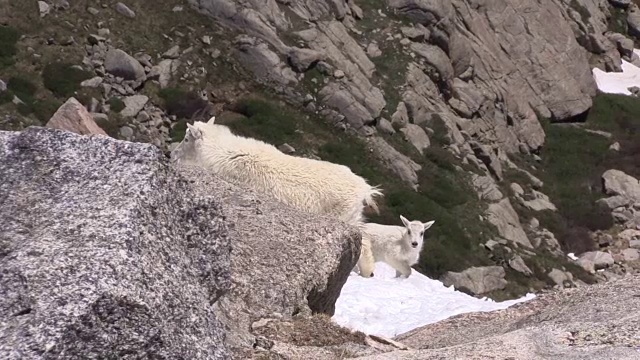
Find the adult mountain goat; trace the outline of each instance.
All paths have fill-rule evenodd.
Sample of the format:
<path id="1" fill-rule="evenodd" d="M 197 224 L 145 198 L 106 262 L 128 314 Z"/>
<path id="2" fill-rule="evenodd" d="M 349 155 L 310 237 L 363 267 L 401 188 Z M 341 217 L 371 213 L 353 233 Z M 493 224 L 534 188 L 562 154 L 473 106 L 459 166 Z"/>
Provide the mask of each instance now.
<path id="1" fill-rule="evenodd" d="M 371 223 L 367 223 L 360 226 L 362 234 L 362 248 L 360 257 L 356 267 L 360 275 L 364 277 L 372 277 L 373 273 L 375 262 L 381 261 L 386 263 L 396 269 L 396 277 L 404 276 L 405 278 L 411 275 L 411 266 L 417 263 L 423 246 L 424 232 L 432 226 L 435 221 L 431 221 L 424 223 L 416 220 L 412 221 L 408 221 L 404 216 L 400 215 L 402 221 L 405 226 L 386 225 Z"/>
<path id="2" fill-rule="evenodd" d="M 275 147 L 262 141 L 233 134 L 227 126 L 214 124 L 215 116 L 207 122 L 199 122 L 189 125 L 184 139 L 171 154 L 172 161 L 194 164 L 205 168 L 230 182 L 268 194 L 288 205 L 303 211 L 334 216 L 347 223 L 360 224 L 363 220 L 363 212 L 365 204 L 378 211 L 374 196 L 382 196 L 380 189 L 370 185 L 361 177 L 353 173 L 348 167 L 324 161 L 305 158 L 284 154 Z"/>

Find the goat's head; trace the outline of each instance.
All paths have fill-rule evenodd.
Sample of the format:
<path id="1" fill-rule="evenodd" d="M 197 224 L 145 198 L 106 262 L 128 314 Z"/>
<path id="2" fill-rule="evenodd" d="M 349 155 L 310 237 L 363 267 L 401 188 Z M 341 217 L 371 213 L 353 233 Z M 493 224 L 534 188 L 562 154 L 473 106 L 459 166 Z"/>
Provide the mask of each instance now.
<path id="1" fill-rule="evenodd" d="M 415 249 L 421 249 L 423 244 L 424 238 L 424 232 L 428 229 L 433 225 L 435 221 L 431 221 L 424 223 L 416 220 L 412 221 L 408 221 L 404 216 L 400 215 L 400 217 L 404 225 L 407 230 L 404 237 L 408 241 L 408 245 Z"/>
<path id="2" fill-rule="evenodd" d="M 182 141 L 171 153 L 171 162 L 197 163 L 199 156 L 199 149 L 204 135 L 202 129 L 199 128 L 197 124 L 192 125 L 187 123 L 187 128 L 184 139 Z"/>

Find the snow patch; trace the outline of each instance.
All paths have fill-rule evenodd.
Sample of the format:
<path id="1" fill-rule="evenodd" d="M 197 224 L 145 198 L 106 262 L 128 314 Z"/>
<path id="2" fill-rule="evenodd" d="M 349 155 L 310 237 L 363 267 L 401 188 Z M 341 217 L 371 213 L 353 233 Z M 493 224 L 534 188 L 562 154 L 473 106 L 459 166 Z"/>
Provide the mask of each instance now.
<path id="1" fill-rule="evenodd" d="M 622 72 L 605 72 L 597 68 L 592 69 L 592 73 L 596 82 L 598 88 L 601 92 L 631 95 L 631 92 L 627 89 L 630 87 L 636 86 L 640 87 L 640 68 L 622 59 Z M 640 55 L 640 49 L 634 49 L 634 53 Z"/>
<path id="2" fill-rule="evenodd" d="M 440 281 L 430 279 L 414 270 L 409 278 L 395 278 L 395 269 L 382 262 L 375 263 L 374 278 L 364 278 L 352 272 L 344 286 L 336 303 L 336 308 L 333 320 L 342 326 L 369 334 L 392 337 L 425 325 L 437 322 L 459 314 L 473 312 L 485 312 L 508 308 L 509 306 L 536 298 L 532 293 L 518 299 L 500 302 L 485 298 L 479 299 L 455 290 L 453 286 L 447 287 Z"/>

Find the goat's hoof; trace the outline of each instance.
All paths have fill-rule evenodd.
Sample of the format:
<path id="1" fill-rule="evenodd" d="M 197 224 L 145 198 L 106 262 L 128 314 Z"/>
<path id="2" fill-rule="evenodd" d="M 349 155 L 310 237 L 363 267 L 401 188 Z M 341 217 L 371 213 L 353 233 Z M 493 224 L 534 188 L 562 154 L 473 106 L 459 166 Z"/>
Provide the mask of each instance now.
<path id="1" fill-rule="evenodd" d="M 374 273 L 371 273 L 370 277 L 374 277 Z"/>

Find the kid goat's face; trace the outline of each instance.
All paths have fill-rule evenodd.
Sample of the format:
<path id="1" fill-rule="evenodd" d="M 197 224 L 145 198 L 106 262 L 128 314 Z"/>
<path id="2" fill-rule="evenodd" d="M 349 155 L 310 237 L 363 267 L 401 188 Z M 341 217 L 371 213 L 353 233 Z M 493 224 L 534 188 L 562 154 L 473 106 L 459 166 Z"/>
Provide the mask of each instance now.
<path id="1" fill-rule="evenodd" d="M 407 230 L 407 234 L 410 240 L 410 244 L 412 248 L 417 248 L 422 247 L 424 236 L 425 231 L 432 226 L 435 221 L 431 221 L 424 223 L 417 221 L 409 221 L 401 215 L 401 219 L 403 223 Z"/>

